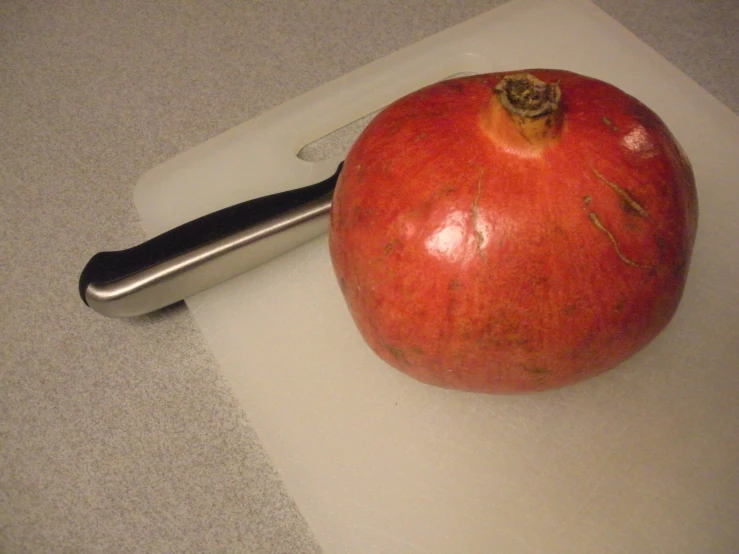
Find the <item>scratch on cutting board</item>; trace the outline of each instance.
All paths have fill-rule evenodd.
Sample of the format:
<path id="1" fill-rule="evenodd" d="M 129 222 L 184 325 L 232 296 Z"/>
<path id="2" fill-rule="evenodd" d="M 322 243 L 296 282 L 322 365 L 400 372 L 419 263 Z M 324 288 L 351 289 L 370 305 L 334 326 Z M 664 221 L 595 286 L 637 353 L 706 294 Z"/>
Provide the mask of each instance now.
<path id="1" fill-rule="evenodd" d="M 206 301 L 201 301 L 194 305 L 188 305 L 188 307 L 193 315 L 194 315 L 204 307 L 207 303 Z"/>
<path id="2" fill-rule="evenodd" d="M 586 507 L 591 498 L 595 495 L 596 491 L 602 486 L 602 479 L 597 480 L 592 475 L 590 479 L 595 481 L 589 488 L 585 496 L 574 511 L 570 514 L 566 523 L 559 528 L 558 532 L 558 536 L 562 536 L 575 522 L 578 518 L 579 515 Z"/>

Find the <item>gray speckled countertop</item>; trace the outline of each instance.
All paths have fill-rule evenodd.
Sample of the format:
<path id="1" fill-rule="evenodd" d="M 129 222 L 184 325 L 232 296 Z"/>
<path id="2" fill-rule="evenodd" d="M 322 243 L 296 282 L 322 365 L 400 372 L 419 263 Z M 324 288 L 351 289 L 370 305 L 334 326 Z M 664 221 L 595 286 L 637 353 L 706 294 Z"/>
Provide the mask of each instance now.
<path id="1" fill-rule="evenodd" d="M 55 2 L 7 0 L 0 4 L 0 209 L 2 302 L 0 313 L 0 552 L 195 552 L 306 553 L 320 550 L 219 374 L 219 369 L 183 305 L 132 321 L 107 319 L 84 307 L 77 294 L 78 273 L 93 252 L 130 246 L 144 239 L 132 201 L 134 183 L 146 170 L 201 142 L 299 94 L 438 31 L 503 3 L 497 0 L 293 1 L 118 2 L 114 0 Z M 739 4 L 734 0 L 596 0 L 597 4 L 735 111 L 739 113 Z"/>

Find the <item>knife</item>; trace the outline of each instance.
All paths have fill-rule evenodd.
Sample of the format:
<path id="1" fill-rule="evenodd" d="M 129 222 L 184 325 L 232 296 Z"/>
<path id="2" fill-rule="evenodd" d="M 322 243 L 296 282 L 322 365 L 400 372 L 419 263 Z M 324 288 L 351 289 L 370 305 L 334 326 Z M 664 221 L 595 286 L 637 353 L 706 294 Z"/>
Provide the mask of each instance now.
<path id="1" fill-rule="evenodd" d="M 223 282 L 281 255 L 326 232 L 334 189 L 343 165 L 343 161 L 332 176 L 316 184 L 249 200 L 206 215 L 181 225 L 136 246 L 125 250 L 100 252 L 94 255 L 82 270 L 79 281 L 79 294 L 86 305 L 102 315 L 113 317 L 132 317 L 156 311 Z"/>

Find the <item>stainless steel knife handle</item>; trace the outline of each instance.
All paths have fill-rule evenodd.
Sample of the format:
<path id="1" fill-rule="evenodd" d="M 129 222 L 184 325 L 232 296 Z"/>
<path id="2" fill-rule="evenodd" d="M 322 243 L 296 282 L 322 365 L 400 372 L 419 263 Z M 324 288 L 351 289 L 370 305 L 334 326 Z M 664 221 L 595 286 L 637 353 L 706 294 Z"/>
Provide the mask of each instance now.
<path id="1" fill-rule="evenodd" d="M 333 176 L 317 184 L 250 200 L 221 210 L 191 221 L 126 250 L 99 253 L 93 256 L 82 271 L 79 282 L 79 293 L 85 303 L 100 314 L 113 317 L 137 316 L 162 308 L 221 283 L 268 261 L 326 232 L 333 193 L 342 165 L 340 164 Z"/>

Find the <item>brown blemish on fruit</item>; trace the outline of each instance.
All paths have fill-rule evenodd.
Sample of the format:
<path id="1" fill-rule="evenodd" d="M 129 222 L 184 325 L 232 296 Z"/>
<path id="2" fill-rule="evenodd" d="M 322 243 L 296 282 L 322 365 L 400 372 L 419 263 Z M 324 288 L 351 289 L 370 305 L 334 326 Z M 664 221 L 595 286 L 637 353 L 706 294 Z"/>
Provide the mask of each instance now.
<path id="1" fill-rule="evenodd" d="M 347 286 L 346 281 L 343 276 L 339 276 L 338 281 L 340 288 L 340 289 L 346 293 L 347 290 Z"/>
<path id="2" fill-rule="evenodd" d="M 474 338 L 477 344 L 482 345 L 493 345 L 497 347 L 517 347 L 527 350 L 531 350 L 530 344 L 531 340 L 527 335 L 525 330 L 508 314 L 502 309 L 497 316 L 490 316 L 484 324 L 483 329 L 470 329 L 468 333 L 463 333 L 463 338 Z"/>
<path id="3" fill-rule="evenodd" d="M 612 121 L 608 118 L 608 117 L 604 116 L 600 119 L 602 119 L 603 123 L 607 125 L 610 129 L 616 132 L 618 131 L 618 127 L 614 125 Z"/>
<path id="4" fill-rule="evenodd" d="M 687 260 L 683 260 L 678 264 L 677 264 L 673 270 L 673 276 L 677 277 L 681 275 L 686 268 L 687 266 Z"/>
<path id="5" fill-rule="evenodd" d="M 523 368 L 527 372 L 539 375 L 547 375 L 551 373 L 551 370 L 547 368 L 539 366 L 528 366 L 524 365 Z"/>
<path id="6" fill-rule="evenodd" d="M 629 193 L 617 184 L 607 179 L 600 173 L 596 169 L 591 166 L 591 169 L 598 179 L 607 185 L 619 195 L 622 201 L 622 206 L 625 212 L 635 214 L 644 217 L 648 217 L 648 212 L 628 194 Z"/>
<path id="7" fill-rule="evenodd" d="M 402 348 L 394 346 L 386 345 L 387 351 L 399 362 L 408 365 L 408 360 L 405 352 Z"/>
<path id="8" fill-rule="evenodd" d="M 484 236 L 478 227 L 479 215 L 479 211 L 478 209 L 481 192 L 482 181 L 484 173 L 484 169 L 480 168 L 480 172 L 477 183 L 476 192 L 472 205 L 471 215 L 472 227 L 476 237 L 476 250 L 478 255 L 484 259 L 485 257 L 482 247 L 484 243 Z"/>
<path id="9" fill-rule="evenodd" d="M 535 381 L 536 386 L 540 386 L 544 385 L 547 379 L 552 372 L 551 370 L 545 367 L 539 366 L 535 366 L 521 365 L 522 369 L 526 372 L 532 375 Z"/>
<path id="10" fill-rule="evenodd" d="M 451 195 L 455 193 L 457 189 L 450 183 L 444 183 L 436 189 L 424 200 L 424 204 L 427 208 L 431 208 L 438 202 L 440 198 Z"/>
<path id="11" fill-rule="evenodd" d="M 651 266 L 640 264 L 630 259 L 623 254 L 617 241 L 613 234 L 606 228 L 598 217 L 594 212 L 589 212 L 589 217 L 594 226 L 608 237 L 620 259 L 626 263 L 635 267 L 651 269 Z"/>
<path id="12" fill-rule="evenodd" d="M 455 92 L 465 92 L 466 82 L 460 78 L 452 79 L 443 81 L 448 89 L 450 89 Z"/>

